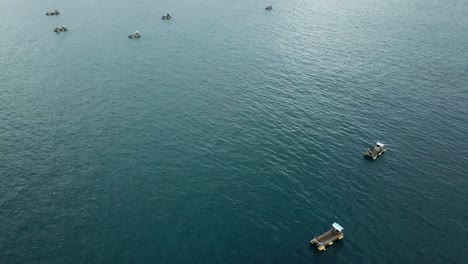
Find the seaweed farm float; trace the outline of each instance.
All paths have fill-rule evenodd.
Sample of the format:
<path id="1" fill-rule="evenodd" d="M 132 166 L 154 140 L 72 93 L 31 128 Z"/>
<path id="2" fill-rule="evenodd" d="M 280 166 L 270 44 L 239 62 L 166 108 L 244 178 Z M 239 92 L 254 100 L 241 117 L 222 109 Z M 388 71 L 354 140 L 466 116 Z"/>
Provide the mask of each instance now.
<path id="1" fill-rule="evenodd" d="M 326 248 L 326 246 L 329 246 L 333 244 L 335 240 L 340 240 L 344 238 L 343 229 L 339 224 L 335 223 L 332 224 L 332 229 L 329 230 L 323 234 L 317 237 L 315 237 L 309 242 L 313 245 L 316 245 L 318 250 L 323 252 Z"/>

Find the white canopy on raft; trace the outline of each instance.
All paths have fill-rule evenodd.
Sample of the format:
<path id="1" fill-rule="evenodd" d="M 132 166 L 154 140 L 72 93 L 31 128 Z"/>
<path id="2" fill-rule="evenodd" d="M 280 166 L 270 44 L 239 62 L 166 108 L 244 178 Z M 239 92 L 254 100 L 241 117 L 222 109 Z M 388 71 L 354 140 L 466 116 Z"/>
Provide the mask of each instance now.
<path id="1" fill-rule="evenodd" d="M 338 231 L 341 232 L 343 229 L 343 227 L 339 225 L 339 224 L 335 222 L 335 223 L 332 224 L 333 228 L 334 228 Z"/>

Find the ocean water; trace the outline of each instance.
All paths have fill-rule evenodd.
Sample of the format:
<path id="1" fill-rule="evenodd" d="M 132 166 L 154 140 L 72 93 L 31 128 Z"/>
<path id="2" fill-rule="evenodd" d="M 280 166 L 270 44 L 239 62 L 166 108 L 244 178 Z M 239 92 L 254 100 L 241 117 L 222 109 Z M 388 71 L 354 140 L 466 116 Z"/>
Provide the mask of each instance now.
<path id="1" fill-rule="evenodd" d="M 273 0 L 269 1 L 227 0 L 40 1 L 24 0 L 1 0 L 0 13 L 0 263 L 467 263 L 468 252 L 468 0 Z M 311 238 L 327 230 L 335 220 L 345 228 L 345 239 L 320 253 L 308 244 Z M 389 144 L 389 151 L 375 162 L 364 159 L 361 153 L 378 140 Z M 52 29 L 65 24 L 70 32 L 55 34 Z M 60 9 L 58 17 L 45 17 L 46 10 Z M 143 36 L 140 40 L 126 38 L 137 29 Z M 166 12 L 174 17 L 169 22 L 159 19 Z M 272 12 L 263 8 L 272 3 Z"/>

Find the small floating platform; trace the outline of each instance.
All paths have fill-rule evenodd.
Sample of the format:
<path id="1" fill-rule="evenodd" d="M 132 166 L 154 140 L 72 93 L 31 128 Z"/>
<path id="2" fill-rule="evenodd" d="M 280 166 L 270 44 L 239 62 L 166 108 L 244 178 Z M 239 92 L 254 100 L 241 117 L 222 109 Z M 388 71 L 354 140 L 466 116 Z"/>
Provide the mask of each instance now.
<path id="1" fill-rule="evenodd" d="M 170 20 L 172 18 L 169 13 L 167 14 L 162 16 L 162 20 Z"/>
<path id="2" fill-rule="evenodd" d="M 53 10 L 55 11 L 50 11 L 46 12 L 46 15 L 49 16 L 59 15 L 61 13 L 57 10 Z"/>
<path id="3" fill-rule="evenodd" d="M 266 7 L 265 6 L 265 10 L 272 10 L 272 6 L 271 5 Z"/>
<path id="4" fill-rule="evenodd" d="M 386 145 L 382 143 L 378 142 L 371 148 L 366 150 L 364 154 L 365 157 L 368 157 L 373 159 L 374 161 L 384 153 L 386 152 Z"/>
<path id="5" fill-rule="evenodd" d="M 54 30 L 54 32 L 58 33 L 63 32 L 69 31 L 67 30 L 69 29 L 64 26 L 61 27 L 56 27 Z"/>
<path id="6" fill-rule="evenodd" d="M 133 34 L 131 34 L 127 37 L 131 39 L 140 38 L 141 36 L 141 34 L 137 31 Z"/>
<path id="7" fill-rule="evenodd" d="M 311 244 L 317 246 L 318 251 L 323 251 L 327 248 L 325 247 L 332 245 L 336 240 L 340 240 L 344 238 L 343 229 L 339 224 L 335 223 L 332 224 L 332 229 L 329 230 L 323 234 L 317 237 L 314 237 L 310 242 Z"/>

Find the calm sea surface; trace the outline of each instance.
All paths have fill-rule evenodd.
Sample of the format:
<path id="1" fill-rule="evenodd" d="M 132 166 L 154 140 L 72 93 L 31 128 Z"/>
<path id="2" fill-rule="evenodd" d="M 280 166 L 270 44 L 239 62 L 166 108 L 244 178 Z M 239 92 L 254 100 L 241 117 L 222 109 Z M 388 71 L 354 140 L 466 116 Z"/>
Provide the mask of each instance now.
<path id="1" fill-rule="evenodd" d="M 62 1 L 0 0 L 0 263 L 439 263 L 467 263 L 468 247 L 468 0 L 277 0 L 265 1 L 237 0 L 170 0 Z M 321 253 L 309 246 L 310 239 L 328 229 L 335 220 L 345 228 L 345 239 Z M 376 141 L 388 143 L 389 151 L 377 161 L 364 160 L 361 153 Z M 56 34 L 51 30 L 65 24 L 70 32 Z M 60 9 L 60 16 L 46 17 L 46 10 Z M 126 38 L 137 29 L 143 36 L 140 40 Z M 163 22 L 160 17 L 169 12 L 174 19 Z M 263 8 L 272 3 L 272 12 Z"/>

